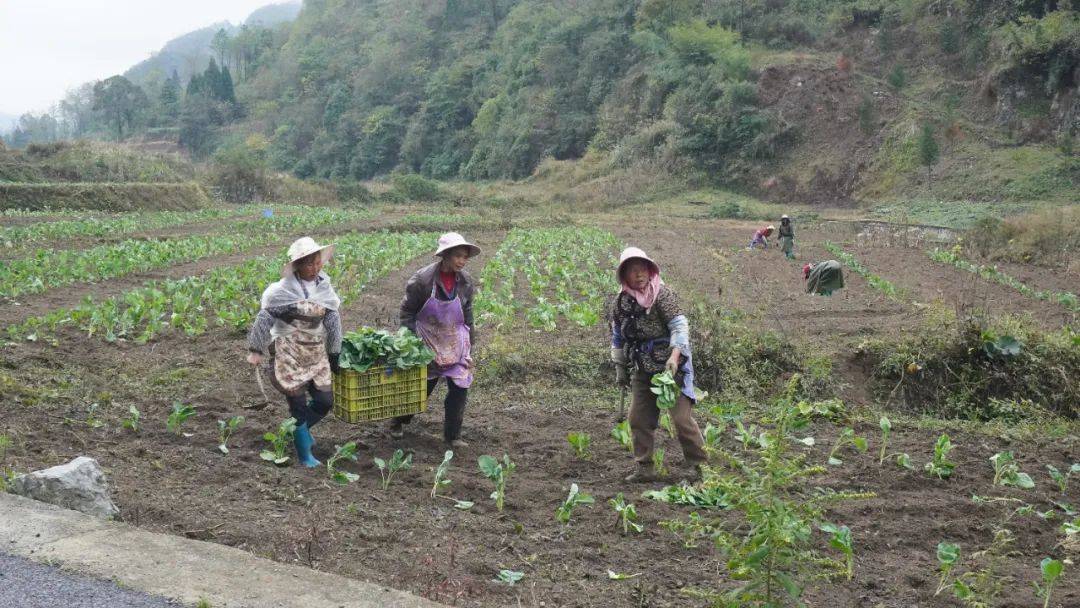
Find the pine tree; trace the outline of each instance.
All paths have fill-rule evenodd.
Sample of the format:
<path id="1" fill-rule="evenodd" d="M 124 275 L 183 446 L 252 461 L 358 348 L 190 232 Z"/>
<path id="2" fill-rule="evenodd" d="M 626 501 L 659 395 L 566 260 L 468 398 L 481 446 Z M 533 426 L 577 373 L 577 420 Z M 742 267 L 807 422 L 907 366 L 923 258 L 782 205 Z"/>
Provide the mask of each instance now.
<path id="1" fill-rule="evenodd" d="M 918 149 L 920 161 L 927 168 L 928 176 L 928 187 L 930 186 L 931 174 L 931 168 L 938 160 L 940 153 L 939 147 L 934 135 L 934 129 L 931 124 L 925 123 L 922 128 L 918 141 Z"/>
<path id="2" fill-rule="evenodd" d="M 220 85 L 219 89 L 220 93 L 220 99 L 230 104 L 236 104 L 234 84 L 229 68 L 225 66 L 221 69 L 220 76 Z"/>

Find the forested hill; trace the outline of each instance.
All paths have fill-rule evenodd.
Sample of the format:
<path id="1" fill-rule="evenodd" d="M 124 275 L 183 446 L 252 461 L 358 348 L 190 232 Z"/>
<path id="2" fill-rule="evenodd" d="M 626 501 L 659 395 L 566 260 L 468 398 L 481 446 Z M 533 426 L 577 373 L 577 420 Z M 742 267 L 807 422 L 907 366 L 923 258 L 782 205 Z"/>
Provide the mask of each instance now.
<path id="1" fill-rule="evenodd" d="M 226 69 L 201 76 L 200 86 L 229 72 L 229 87 L 190 87 L 176 101 L 149 90 L 140 125 L 133 119 L 128 132 L 135 135 L 147 125 L 172 126 L 178 142 L 199 157 L 227 149 L 303 177 L 349 181 L 405 169 L 440 178 L 518 178 L 532 174 L 545 159 L 602 158 L 598 171 L 691 175 L 780 197 L 830 201 L 890 197 L 935 185 L 937 196 L 970 199 L 1053 199 L 1070 196 L 1080 179 L 1073 143 L 1080 126 L 1080 0 L 636 0 L 306 0 L 296 21 L 244 42 L 243 52 L 224 53 Z"/>

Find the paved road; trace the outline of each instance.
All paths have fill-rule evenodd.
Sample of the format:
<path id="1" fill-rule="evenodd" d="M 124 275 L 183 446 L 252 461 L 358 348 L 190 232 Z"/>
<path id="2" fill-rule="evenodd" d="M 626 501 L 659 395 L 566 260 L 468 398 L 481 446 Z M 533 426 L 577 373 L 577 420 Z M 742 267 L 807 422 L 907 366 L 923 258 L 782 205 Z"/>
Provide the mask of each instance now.
<path id="1" fill-rule="evenodd" d="M 181 604 L 142 593 L 123 589 L 113 583 L 64 572 L 57 568 L 39 564 L 0 552 L 0 608 L 178 608 Z"/>

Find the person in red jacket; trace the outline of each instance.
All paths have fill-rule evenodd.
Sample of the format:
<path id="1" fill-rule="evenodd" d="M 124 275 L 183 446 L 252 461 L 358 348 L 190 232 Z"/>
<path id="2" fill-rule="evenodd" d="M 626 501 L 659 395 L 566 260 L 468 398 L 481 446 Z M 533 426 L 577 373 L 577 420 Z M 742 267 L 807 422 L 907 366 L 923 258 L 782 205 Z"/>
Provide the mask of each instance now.
<path id="1" fill-rule="evenodd" d="M 768 238 L 775 231 L 775 227 L 772 225 L 767 225 L 769 226 L 756 230 L 748 246 L 748 249 L 752 249 L 759 245 L 766 250 L 768 247 Z"/>

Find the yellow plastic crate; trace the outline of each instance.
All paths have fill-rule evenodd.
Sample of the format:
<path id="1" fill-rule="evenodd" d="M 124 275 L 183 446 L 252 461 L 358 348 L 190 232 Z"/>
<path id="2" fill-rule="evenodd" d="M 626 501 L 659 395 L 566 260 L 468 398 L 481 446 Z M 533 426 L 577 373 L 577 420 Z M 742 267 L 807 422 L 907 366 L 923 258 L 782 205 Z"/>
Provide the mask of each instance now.
<path id="1" fill-rule="evenodd" d="M 426 388 L 427 366 L 420 366 L 403 370 L 394 368 L 388 375 L 386 366 L 374 366 L 365 372 L 345 370 L 333 376 L 334 415 L 345 422 L 355 423 L 385 419 L 424 412 L 427 404 L 427 393 Z"/>

